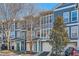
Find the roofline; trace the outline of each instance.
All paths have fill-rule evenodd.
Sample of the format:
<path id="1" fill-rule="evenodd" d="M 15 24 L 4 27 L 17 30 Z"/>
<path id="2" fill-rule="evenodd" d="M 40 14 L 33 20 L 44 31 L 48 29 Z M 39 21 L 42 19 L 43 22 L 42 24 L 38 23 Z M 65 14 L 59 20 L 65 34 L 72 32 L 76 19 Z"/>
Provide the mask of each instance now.
<path id="1" fill-rule="evenodd" d="M 57 7 L 58 7 L 62 5 L 64 3 L 58 3 L 60 4 L 56 4 L 58 5 L 51 9 L 55 10 Z"/>
<path id="2" fill-rule="evenodd" d="M 75 7 L 76 5 L 75 4 L 73 5 L 68 6 L 61 8 L 55 9 L 52 11 L 57 11 L 62 10 L 68 8 Z"/>

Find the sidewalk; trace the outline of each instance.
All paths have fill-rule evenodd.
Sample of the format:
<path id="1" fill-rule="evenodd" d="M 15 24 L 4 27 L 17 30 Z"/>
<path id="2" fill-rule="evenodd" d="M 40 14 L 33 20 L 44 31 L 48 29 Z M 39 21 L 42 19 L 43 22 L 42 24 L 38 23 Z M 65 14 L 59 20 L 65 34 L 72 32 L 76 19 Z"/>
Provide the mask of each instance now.
<path id="1" fill-rule="evenodd" d="M 1 51 L 0 52 L 0 56 L 34 56 L 34 54 L 25 54 L 21 53 L 23 54 L 18 54 L 12 51 L 7 50 L 3 50 Z"/>

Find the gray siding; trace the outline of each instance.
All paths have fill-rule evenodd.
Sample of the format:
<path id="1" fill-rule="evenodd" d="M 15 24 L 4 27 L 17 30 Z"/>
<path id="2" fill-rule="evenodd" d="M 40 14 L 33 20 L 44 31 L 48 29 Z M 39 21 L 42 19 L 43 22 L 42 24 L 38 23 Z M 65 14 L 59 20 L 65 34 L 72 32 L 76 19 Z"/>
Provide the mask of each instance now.
<path id="1" fill-rule="evenodd" d="M 71 11 L 76 10 L 78 10 L 74 7 L 70 8 L 69 8 L 57 11 L 54 11 L 54 18 L 55 20 L 57 16 L 62 16 L 63 18 L 63 13 L 65 12 L 69 12 L 69 23 L 73 23 L 71 21 Z"/>

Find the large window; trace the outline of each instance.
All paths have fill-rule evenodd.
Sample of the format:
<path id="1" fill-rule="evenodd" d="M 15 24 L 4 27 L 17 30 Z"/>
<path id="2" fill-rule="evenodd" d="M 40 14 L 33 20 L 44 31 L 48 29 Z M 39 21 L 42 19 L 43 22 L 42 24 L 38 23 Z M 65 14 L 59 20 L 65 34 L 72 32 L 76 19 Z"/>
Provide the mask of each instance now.
<path id="1" fill-rule="evenodd" d="M 49 23 L 49 16 L 47 16 L 47 23 Z"/>
<path id="2" fill-rule="evenodd" d="M 40 36 L 40 31 L 38 29 L 37 34 L 38 39 Z"/>
<path id="3" fill-rule="evenodd" d="M 40 30 L 36 30 L 35 33 L 36 38 L 39 38 L 40 36 Z"/>
<path id="4" fill-rule="evenodd" d="M 23 31 L 21 33 L 21 39 L 26 39 L 26 33 L 27 32 Z"/>
<path id="5" fill-rule="evenodd" d="M 46 31 L 47 30 L 43 29 L 41 31 L 41 36 L 42 38 L 46 38 Z"/>
<path id="6" fill-rule="evenodd" d="M 74 22 L 78 20 L 77 18 L 78 18 L 77 14 L 78 16 L 77 10 L 73 10 L 75 11 L 71 11 L 71 22 Z"/>
<path id="7" fill-rule="evenodd" d="M 43 30 L 41 30 L 41 37 L 43 37 Z"/>
<path id="8" fill-rule="evenodd" d="M 44 16 L 43 20 L 44 18 L 44 24 L 46 24 L 46 16 Z"/>
<path id="9" fill-rule="evenodd" d="M 47 38 L 51 37 L 50 36 L 50 31 L 51 33 L 50 29 L 47 29 Z"/>
<path id="10" fill-rule="evenodd" d="M 11 24 L 11 31 L 14 31 L 15 29 L 15 25 L 13 24 Z"/>
<path id="11" fill-rule="evenodd" d="M 63 15 L 64 23 L 68 23 L 69 21 L 69 12 L 64 12 Z"/>
<path id="12" fill-rule="evenodd" d="M 46 37 L 46 30 L 45 29 L 43 34 L 45 39 Z"/>
<path id="13" fill-rule="evenodd" d="M 10 33 L 10 39 L 14 39 L 15 37 L 15 31 L 11 32 Z M 9 34 L 9 33 L 8 32 L 8 34 Z"/>
<path id="14" fill-rule="evenodd" d="M 71 27 L 71 38 L 77 38 L 78 36 L 78 26 L 75 26 Z"/>
<path id="15" fill-rule="evenodd" d="M 52 13 L 50 16 L 50 23 L 53 23 L 54 17 L 54 15 Z"/>
<path id="16" fill-rule="evenodd" d="M 41 17 L 41 24 L 43 24 L 43 17 Z"/>
<path id="17" fill-rule="evenodd" d="M 16 31 L 16 38 L 20 38 L 20 31 Z"/>
<path id="18" fill-rule="evenodd" d="M 32 38 L 35 38 L 35 31 L 32 31 Z"/>

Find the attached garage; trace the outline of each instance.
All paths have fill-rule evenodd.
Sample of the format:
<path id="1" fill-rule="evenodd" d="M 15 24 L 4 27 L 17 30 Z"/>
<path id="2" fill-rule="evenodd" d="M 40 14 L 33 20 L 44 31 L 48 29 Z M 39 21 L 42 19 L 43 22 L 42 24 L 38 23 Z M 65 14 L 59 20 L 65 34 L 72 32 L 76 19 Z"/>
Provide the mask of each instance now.
<path id="1" fill-rule="evenodd" d="M 51 51 L 51 47 L 52 48 L 50 44 L 48 43 L 50 42 L 42 42 L 42 51 Z"/>

